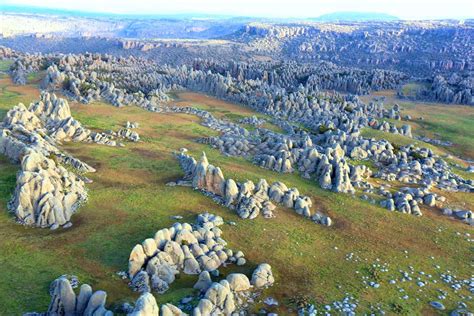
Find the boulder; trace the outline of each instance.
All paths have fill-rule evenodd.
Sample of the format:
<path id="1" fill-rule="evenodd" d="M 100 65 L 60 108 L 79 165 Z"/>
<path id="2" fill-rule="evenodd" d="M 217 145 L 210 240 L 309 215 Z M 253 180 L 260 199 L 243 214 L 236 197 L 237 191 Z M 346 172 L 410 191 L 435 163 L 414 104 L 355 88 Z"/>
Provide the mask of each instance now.
<path id="1" fill-rule="evenodd" d="M 231 290 L 235 292 L 242 291 L 246 291 L 250 289 L 251 287 L 250 282 L 246 275 L 245 274 L 237 273 L 233 273 L 228 275 L 226 279 L 229 283 L 230 287 Z"/>
<path id="2" fill-rule="evenodd" d="M 145 293 L 140 296 L 136 302 L 135 307 L 132 312 L 127 315 L 130 316 L 158 316 L 159 314 L 159 308 L 157 304 L 156 300 L 152 294 L 150 293 Z"/>
<path id="3" fill-rule="evenodd" d="M 272 272 L 270 264 L 262 263 L 254 270 L 251 281 L 251 284 L 257 288 L 263 288 L 271 286 L 274 282 L 275 281 Z"/>

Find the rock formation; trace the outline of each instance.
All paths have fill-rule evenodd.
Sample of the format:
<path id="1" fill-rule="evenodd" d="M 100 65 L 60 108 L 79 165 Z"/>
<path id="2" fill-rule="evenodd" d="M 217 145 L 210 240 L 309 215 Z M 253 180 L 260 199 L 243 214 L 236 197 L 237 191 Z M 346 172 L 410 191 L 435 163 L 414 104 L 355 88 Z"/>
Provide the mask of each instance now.
<path id="1" fill-rule="evenodd" d="M 312 220 L 317 223 L 329 226 L 333 222 L 330 218 L 318 213 L 312 214 L 311 210 L 312 202 L 310 198 L 299 194 L 299 191 L 295 188 L 288 189 L 286 185 L 280 182 L 276 182 L 270 185 L 263 178 L 256 184 L 249 180 L 242 183 L 238 183 L 232 179 L 225 179 L 221 169 L 210 164 L 204 152 L 199 162 L 192 157 L 186 154 L 186 150 L 184 149 L 175 155 L 181 167 L 185 174 L 184 180 L 189 181 L 194 188 L 214 195 L 226 206 L 236 210 L 237 214 L 242 218 L 252 219 L 256 217 L 261 213 L 264 217 L 269 218 L 274 217 L 275 203 L 294 209 L 296 213 Z"/>
<path id="2" fill-rule="evenodd" d="M 218 227 L 224 223 L 221 217 L 206 213 L 199 215 L 196 225 L 175 223 L 172 227 L 158 230 L 153 238 L 149 238 L 134 247 L 130 255 L 128 273 L 131 280 L 131 287 L 135 290 L 142 292 L 150 292 L 163 293 L 167 291 L 171 283 L 175 280 L 175 276 L 181 272 L 192 275 L 198 275 L 203 271 L 213 271 L 219 268 L 224 263 L 236 263 L 239 258 L 238 253 L 226 248 L 226 242 L 221 238 L 222 232 Z"/>
<path id="3" fill-rule="evenodd" d="M 60 226 L 69 226 L 72 215 L 87 198 L 87 194 L 83 177 L 79 176 L 63 167 L 61 163 L 69 164 L 81 172 L 95 172 L 93 168 L 82 162 L 61 152 L 56 146 L 57 142 L 70 140 L 77 141 L 85 140 L 90 132 L 82 127 L 80 123 L 71 117 L 69 106 L 66 101 L 48 93 L 42 93 L 40 101 L 31 104 L 28 110 L 22 103 L 16 106 L 8 112 L 1 126 L 0 143 L 0 152 L 15 162 L 20 162 L 21 170 L 18 174 L 16 188 L 12 199 L 9 204 L 9 208 L 15 215 L 18 222 L 30 226 L 56 228 Z"/>

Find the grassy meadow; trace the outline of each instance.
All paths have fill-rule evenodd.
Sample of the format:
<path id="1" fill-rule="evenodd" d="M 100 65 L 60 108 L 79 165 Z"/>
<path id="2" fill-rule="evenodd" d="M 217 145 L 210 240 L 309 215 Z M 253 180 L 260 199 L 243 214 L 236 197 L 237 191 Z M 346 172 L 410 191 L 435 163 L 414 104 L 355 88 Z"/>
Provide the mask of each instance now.
<path id="1" fill-rule="evenodd" d="M 385 104 L 390 106 L 397 102 L 401 106 L 403 115 L 410 115 L 412 119 L 408 122 L 412 128 L 413 134 L 424 136 L 434 139 L 453 142 L 453 146 L 443 146 L 442 148 L 451 154 L 472 160 L 474 160 L 474 111 L 472 106 L 444 104 L 404 100 L 396 98 L 395 92 L 391 90 L 376 92 L 369 96 L 362 97 L 363 100 L 368 101 L 374 96 L 385 96 L 386 99 Z M 408 123 L 405 121 L 404 121 L 398 124 Z"/>

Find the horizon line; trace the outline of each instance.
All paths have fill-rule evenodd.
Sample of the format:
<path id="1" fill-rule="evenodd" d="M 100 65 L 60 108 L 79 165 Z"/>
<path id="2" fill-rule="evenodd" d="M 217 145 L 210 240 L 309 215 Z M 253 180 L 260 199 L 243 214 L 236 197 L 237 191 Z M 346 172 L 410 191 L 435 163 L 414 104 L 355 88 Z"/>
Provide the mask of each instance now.
<path id="1" fill-rule="evenodd" d="M 0 4 L 0 11 L 3 13 L 12 13 L 29 14 L 72 15 L 81 16 L 91 15 L 115 18 L 125 17 L 126 18 L 144 18 L 163 17 L 190 16 L 194 15 L 197 17 L 202 16 L 212 18 L 249 18 L 285 20 L 312 20 L 320 18 L 326 15 L 350 13 L 357 14 L 375 14 L 384 15 L 393 19 L 385 20 L 382 19 L 366 20 L 364 21 L 388 22 L 401 21 L 433 21 L 454 20 L 461 21 L 474 19 L 474 17 L 464 17 L 424 18 L 413 19 L 409 18 L 402 18 L 389 13 L 373 11 L 354 11 L 350 10 L 340 11 L 336 11 L 325 13 L 315 16 L 304 16 L 299 17 L 293 16 L 286 17 L 278 16 L 248 15 L 224 13 L 208 13 L 196 11 L 172 11 L 164 13 L 128 13 L 108 12 L 97 10 L 83 10 L 56 8 L 45 6 L 15 5 L 16 4 Z M 344 20 L 332 20 L 330 21 L 320 21 L 323 22 L 344 22 Z M 21 9 L 29 10 L 32 12 L 19 12 Z M 356 20 L 349 22 L 357 22 Z"/>

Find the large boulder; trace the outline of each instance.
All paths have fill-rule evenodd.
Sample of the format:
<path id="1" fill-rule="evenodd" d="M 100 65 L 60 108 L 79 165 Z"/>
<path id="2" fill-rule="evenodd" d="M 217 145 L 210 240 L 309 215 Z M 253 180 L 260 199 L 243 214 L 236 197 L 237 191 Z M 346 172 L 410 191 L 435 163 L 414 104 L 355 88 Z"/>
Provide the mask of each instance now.
<path id="1" fill-rule="evenodd" d="M 128 316 L 158 316 L 159 314 L 159 308 L 157 304 L 156 300 L 152 294 L 150 293 L 143 293 L 136 302 L 134 310 L 130 313 L 129 312 Z"/>
<path id="2" fill-rule="evenodd" d="M 262 263 L 255 269 L 252 275 L 251 284 L 257 288 L 265 288 L 270 286 L 273 285 L 274 281 L 275 281 L 273 275 L 272 270 L 270 265 L 266 263 Z"/>

